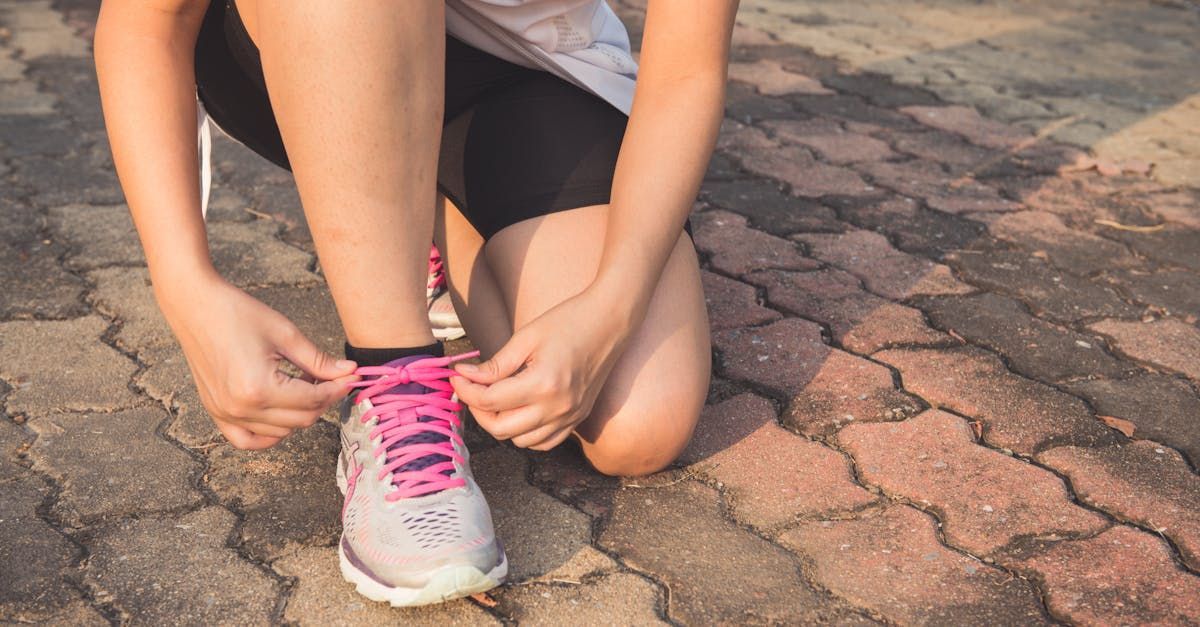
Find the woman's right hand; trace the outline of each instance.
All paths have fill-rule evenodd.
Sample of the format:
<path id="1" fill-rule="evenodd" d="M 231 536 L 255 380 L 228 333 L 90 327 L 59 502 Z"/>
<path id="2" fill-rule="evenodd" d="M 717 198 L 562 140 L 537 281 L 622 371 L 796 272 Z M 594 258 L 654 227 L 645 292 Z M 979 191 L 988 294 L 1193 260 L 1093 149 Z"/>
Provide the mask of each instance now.
<path id="1" fill-rule="evenodd" d="M 339 360 L 316 347 L 289 319 L 214 274 L 183 287 L 156 287 L 159 303 L 183 350 L 202 401 L 219 430 L 236 449 L 261 449 L 273 446 L 296 429 L 309 427 L 349 391 L 346 384 L 357 379 L 354 361 Z M 294 365 L 306 375 L 296 379 L 279 370 L 282 360 Z"/>

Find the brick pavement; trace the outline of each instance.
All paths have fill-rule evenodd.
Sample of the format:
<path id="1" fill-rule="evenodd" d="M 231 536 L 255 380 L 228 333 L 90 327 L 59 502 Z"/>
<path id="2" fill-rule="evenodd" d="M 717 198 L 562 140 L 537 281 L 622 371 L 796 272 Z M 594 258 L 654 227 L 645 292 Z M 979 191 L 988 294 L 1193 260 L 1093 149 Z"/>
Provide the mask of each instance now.
<path id="1" fill-rule="evenodd" d="M 213 430 L 189 380 L 187 368 L 151 298 L 146 272 L 107 154 L 87 41 L 96 13 L 91 0 L 0 0 L 0 506 L 0 622 L 107 623 L 580 623 L 1194 623 L 1200 620 L 1200 178 L 1199 13 L 1190 2 L 1074 0 L 1046 5 L 1003 2 L 742 0 L 725 128 L 695 216 L 717 357 L 710 401 L 696 438 L 674 470 L 623 482 L 592 473 L 569 446 L 543 455 L 514 450 L 471 431 L 476 468 L 512 560 L 514 583 L 491 593 L 494 605 L 465 600 L 420 610 L 395 611 L 359 598 L 335 573 L 338 496 L 331 480 L 337 432 L 323 423 L 264 453 L 235 452 Z M 210 233 L 216 262 L 226 276 L 293 319 L 321 346 L 337 351 L 340 335 L 290 178 L 227 140 L 220 140 Z M 644 0 L 627 0 L 620 10 L 637 33 Z"/>

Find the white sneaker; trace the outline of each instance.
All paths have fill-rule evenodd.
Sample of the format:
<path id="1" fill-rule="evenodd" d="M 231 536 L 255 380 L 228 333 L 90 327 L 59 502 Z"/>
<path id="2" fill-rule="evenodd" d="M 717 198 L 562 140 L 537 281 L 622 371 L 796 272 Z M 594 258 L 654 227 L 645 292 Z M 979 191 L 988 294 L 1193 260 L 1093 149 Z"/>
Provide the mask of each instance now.
<path id="1" fill-rule="evenodd" d="M 377 367 L 361 367 L 356 371 L 365 378 L 353 385 L 365 388 L 346 398 L 341 411 L 341 450 L 337 473 L 338 486 L 345 496 L 339 552 L 342 575 L 365 597 L 397 606 L 425 605 L 474 594 L 500 585 L 507 573 L 507 559 L 495 536 L 488 504 L 471 474 L 468 450 L 461 436 L 460 408 L 447 378 L 454 374 L 448 364 L 478 354 L 470 353 L 453 357 L 416 356 L 399 359 Z"/>
<path id="2" fill-rule="evenodd" d="M 436 338 L 444 341 L 458 339 L 466 335 L 457 315 L 447 287 L 443 261 L 439 251 L 436 246 L 431 246 L 428 268 L 427 297 L 427 310 L 433 333 Z"/>

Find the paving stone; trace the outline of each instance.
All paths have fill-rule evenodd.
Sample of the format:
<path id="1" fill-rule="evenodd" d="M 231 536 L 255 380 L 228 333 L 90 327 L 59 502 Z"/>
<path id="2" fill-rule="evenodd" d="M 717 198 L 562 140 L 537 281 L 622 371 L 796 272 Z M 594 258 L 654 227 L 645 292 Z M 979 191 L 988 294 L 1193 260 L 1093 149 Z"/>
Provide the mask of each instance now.
<path id="1" fill-rule="evenodd" d="M 1097 336 L 1081 333 L 1031 317 L 1015 300 L 997 294 L 982 293 L 970 296 L 929 299 L 919 304 L 937 328 L 952 330 L 968 340 L 1001 353 L 1018 373 L 1043 381 L 1054 381 L 1101 376 L 1116 378 L 1133 369 L 1132 365 L 1116 359 L 1104 351 L 1104 344 Z M 1093 325 L 1093 330 L 1102 332 Z"/>
<path id="2" fill-rule="evenodd" d="M 1121 231 L 1113 233 L 1113 236 L 1126 242 L 1141 255 L 1162 263 L 1187 268 L 1193 271 L 1200 270 L 1200 229 L 1167 223 L 1166 227 L 1159 231 L 1144 233 Z"/>
<path id="3" fill-rule="evenodd" d="M 276 446 L 263 451 L 239 451 L 225 444 L 212 449 L 209 455 L 209 468 L 205 475 L 205 484 L 224 505 L 241 513 L 243 521 L 240 531 L 242 543 L 251 558 L 268 562 L 306 546 L 328 546 L 336 543 L 339 536 L 342 499 L 334 480 L 339 444 L 337 427 L 320 421 L 310 428 L 295 432 Z"/>
<path id="4" fill-rule="evenodd" d="M 734 154 L 749 153 L 755 151 L 768 151 L 778 149 L 780 145 L 772 139 L 761 128 L 726 118 L 721 124 L 716 143 L 716 149 Z"/>
<path id="5" fill-rule="evenodd" d="M 1134 437 L 1162 442 L 1178 450 L 1191 459 L 1193 466 L 1200 467 L 1200 407 L 1200 394 L 1182 380 L 1164 375 L 1144 374 L 1125 380 L 1098 379 L 1072 382 L 1066 385 L 1068 390 L 1085 398 L 1100 414 L 1127 420 L 1134 425 Z"/>
<path id="6" fill-rule="evenodd" d="M 809 200 L 796 197 L 781 191 L 775 185 L 759 180 L 737 180 L 725 182 L 708 182 L 702 187 L 702 192 L 709 203 L 723 209 L 745 216 L 751 228 L 781 237 L 800 232 L 840 232 L 848 226 L 838 221 L 833 210 Z"/>
<path id="7" fill-rule="evenodd" d="M 899 300 L 918 295 L 968 294 L 973 288 L 955 279 L 948 267 L 900 252 L 892 247 L 884 236 L 871 231 L 857 230 L 841 234 L 804 234 L 795 237 L 807 245 L 813 256 L 839 267 L 862 279 L 868 289 L 884 297 Z"/>
<path id="8" fill-rule="evenodd" d="M 278 584 L 262 570 L 239 557 L 226 543 L 236 524 L 236 518 L 226 510 L 216 507 L 207 507 L 187 514 L 159 519 L 152 518 L 130 519 L 97 530 L 86 543 L 91 550 L 85 569 L 84 582 L 97 597 L 109 599 L 133 624 L 270 624 L 280 591 Z"/>
<path id="9" fill-rule="evenodd" d="M 93 56 L 89 53 L 79 57 L 51 56 L 29 60 L 27 75 L 36 81 L 43 91 L 53 94 L 57 112 L 82 131 L 103 133 L 104 125 Z M 99 146 L 103 152 L 108 153 L 106 146 Z"/>
<path id="10" fill-rule="evenodd" d="M 954 176 L 943 170 L 940 165 L 929 161 L 916 160 L 903 162 L 875 162 L 858 165 L 858 170 L 864 173 L 876 184 L 906 195 L 922 199 L 932 208 L 952 214 L 959 214 L 983 212 L 1007 212 L 1019 209 L 1020 205 L 1002 197 L 996 189 L 968 178 Z"/>
<path id="11" fill-rule="evenodd" d="M 14 389 L 6 398 L 6 411 L 17 414 L 44 415 L 56 410 L 79 411 L 106 411 L 131 406 L 137 402 L 137 397 L 129 390 L 128 383 L 136 369 L 135 364 L 99 341 L 109 324 L 95 315 L 66 321 L 19 321 L 0 323 L 0 377 Z"/>
<path id="12" fill-rule="evenodd" d="M 0 275 L 0 319 L 35 317 L 42 318 L 64 318 L 81 315 L 84 311 L 83 298 L 86 286 L 79 278 L 65 271 L 58 263 L 58 258 L 62 253 L 62 246 L 52 243 L 45 245 L 39 237 L 17 247 L 0 240 L 0 266 L 5 270 Z"/>
<path id="13" fill-rule="evenodd" d="M 1138 266 L 1137 260 L 1118 243 L 1084 232 L 1068 228 L 1057 215 L 1041 211 L 1022 211 L 1001 216 L 987 224 L 992 235 L 1038 255 L 1045 256 L 1052 264 L 1065 271 L 1085 275 L 1103 269 L 1118 269 Z"/>
<path id="14" fill-rule="evenodd" d="M 1038 461 L 1065 475 L 1071 483 L 1074 492 L 1081 501 L 1125 520 L 1134 521 L 1167 537 L 1178 547 L 1186 564 L 1194 569 L 1200 566 L 1200 521 L 1195 514 L 1200 510 L 1200 481 L 1179 452 L 1152 441 L 1141 440 L 1102 448 L 1061 447 L 1044 452 L 1038 456 Z"/>
<path id="15" fill-rule="evenodd" d="M 886 134 L 896 150 L 914 157 L 939 163 L 951 168 L 951 172 L 958 174 L 973 172 L 1004 153 L 971 144 L 954 134 L 937 131 L 924 131 L 916 133 L 893 132 Z"/>
<path id="16" fill-rule="evenodd" d="M 1200 311 L 1200 275 L 1186 270 L 1161 270 L 1150 272 L 1130 270 L 1111 273 L 1103 279 L 1128 293 L 1135 300 L 1157 308 L 1168 314 L 1173 314 L 1182 316 L 1193 315 Z"/>
<path id="17" fill-rule="evenodd" d="M 472 467 L 479 483 L 490 504 L 497 535 L 503 543 L 509 559 L 509 582 L 517 582 L 536 577 L 562 566 L 585 546 L 591 543 L 591 521 L 588 516 L 534 488 L 525 479 L 527 464 L 524 455 L 509 447 L 501 446 L 482 451 L 472 457 Z"/>
<path id="18" fill-rule="evenodd" d="M 151 360 L 152 365 L 140 373 L 134 381 L 135 385 L 147 395 L 170 409 L 175 417 L 164 430 L 167 436 L 190 448 L 202 449 L 223 438 L 201 401 L 186 361 L 181 351 L 175 348 L 174 352 L 162 352 Z"/>
<path id="19" fill-rule="evenodd" d="M 996 355 L 974 347 L 962 347 L 954 349 L 895 349 L 876 353 L 873 358 L 899 369 L 904 389 L 923 398 L 933 406 L 946 408 L 981 422 L 983 442 L 1027 456 L 1059 444 L 1097 446 L 1114 442 L 1118 435 L 1093 417 L 1080 400 L 1041 383 L 1013 374 Z"/>
<path id="20" fill-rule="evenodd" d="M 848 132 L 840 128 L 813 128 L 811 121 L 784 120 L 772 120 L 764 124 L 778 138 L 787 143 L 800 144 L 813 150 L 824 160 L 834 164 L 843 165 L 855 163 L 885 160 L 896 156 L 886 143 L 864 134 Z M 826 124 L 830 121 L 822 119 Z"/>
<path id="21" fill-rule="evenodd" d="M 28 448 L 33 438 L 25 429 L 11 421 L 7 416 L 0 414 L 0 483 L 28 476 L 28 469 L 17 461 L 19 456 Z"/>
<path id="22" fill-rule="evenodd" d="M 296 325 L 304 335 L 321 349 L 334 356 L 341 357 L 344 350 L 344 334 L 334 303 L 326 285 L 322 284 L 308 286 L 280 285 L 251 288 L 247 290 L 250 295 L 279 312 Z"/>
<path id="23" fill-rule="evenodd" d="M 94 304 L 100 312 L 119 321 L 120 327 L 114 337 L 118 346 L 123 349 L 138 353 L 142 361 L 157 361 L 157 357 L 163 353 L 178 352 L 177 345 L 170 329 L 157 306 L 151 285 L 148 271 L 141 267 L 107 267 L 87 273 L 88 279 L 96 286 L 91 295 Z"/>
<path id="24" fill-rule="evenodd" d="M 793 520 L 857 509 L 877 500 L 874 496 L 854 482 L 847 460 L 831 448 L 795 435 L 777 426 L 774 406 L 767 400 L 752 394 L 743 394 L 715 406 L 706 407 L 691 442 L 679 460 L 722 485 L 725 496 L 731 501 L 732 516 L 738 521 L 762 529 L 769 529 Z"/>
<path id="25" fill-rule="evenodd" d="M 973 108 L 961 106 L 908 106 L 900 110 L 924 124 L 934 128 L 962 135 L 975 144 L 989 148 L 1002 149 L 1011 148 L 1030 138 L 1030 134 L 1024 129 L 983 118 Z"/>
<path id="26" fill-rule="evenodd" d="M 598 539 L 603 548 L 618 553 L 626 564 L 654 577 L 669 587 L 668 617 L 683 623 L 735 622 L 740 623 L 865 622 L 838 603 L 814 591 L 799 577 L 799 565 L 783 550 L 723 519 L 715 491 L 692 482 L 652 489 L 623 489 L 616 494 L 613 512 Z M 663 528 L 672 529 L 672 533 L 660 533 Z"/>
<path id="27" fill-rule="evenodd" d="M 824 94 L 832 94 L 833 92 L 822 86 L 819 81 L 810 77 L 784 70 L 779 62 L 768 59 L 761 59 L 753 63 L 731 63 L 728 69 L 729 79 L 753 85 L 762 94 L 772 96 L 780 96 L 795 93 L 819 95 Z"/>
<path id="28" fill-rule="evenodd" d="M 840 218 L 861 228 L 872 230 L 886 234 L 901 251 L 940 260 L 948 252 L 974 247 L 981 240 L 986 238 L 986 228 L 982 223 L 966 218 L 924 208 L 911 198 L 895 197 L 878 202 L 837 207 Z"/>
<path id="29" fill-rule="evenodd" d="M 78 552 L 72 544 L 37 515 L 38 508 L 52 494 L 49 486 L 30 472 L 21 477 L 0 484 L 5 498 L 0 498 L 0 616 L 6 622 L 41 622 L 52 616 L 57 610 L 77 597 L 62 580 L 62 576 L 78 556 Z"/>
<path id="30" fill-rule="evenodd" d="M 950 336 L 932 329 L 925 324 L 923 314 L 918 310 L 886 300 L 862 290 L 858 279 L 840 269 L 823 269 L 818 271 L 798 273 L 775 271 L 754 272 L 746 276 L 746 280 L 765 289 L 772 305 L 793 314 L 827 325 L 830 329 L 834 340 L 848 350 L 862 354 L 873 353 L 885 347 L 897 345 L 942 345 L 954 342 Z"/>
<path id="31" fill-rule="evenodd" d="M 754 270 L 770 268 L 799 270 L 819 268 L 818 262 L 803 256 L 795 243 L 749 228 L 745 217 L 720 210 L 704 212 L 695 216 L 693 220 L 696 246 L 700 252 L 709 256 L 709 262 L 714 269 L 730 275 L 740 275 Z"/>
<path id="32" fill-rule="evenodd" d="M 4 147 L 4 154 L 9 158 L 19 158 L 31 155 L 58 156 L 65 155 L 69 152 L 75 141 L 66 122 L 57 116 L 47 115 L 13 115 L 0 117 L 0 142 Z"/>
<path id="33" fill-rule="evenodd" d="M 938 525 L 933 519 L 910 506 L 897 505 L 877 513 L 867 513 L 857 519 L 808 522 L 783 534 L 779 541 L 814 564 L 814 578 L 833 593 L 890 621 L 900 624 L 962 625 L 967 624 L 1046 624 L 1050 622 L 1042 612 L 1037 593 L 1027 581 L 1018 579 L 973 557 L 948 549 L 939 542 L 937 535 Z"/>
<path id="34" fill-rule="evenodd" d="M 894 111 L 869 104 L 862 99 L 851 95 L 840 94 L 835 96 L 807 95 L 798 95 L 788 98 L 802 110 L 814 116 L 831 118 L 869 124 L 877 127 L 913 130 L 921 127 L 910 118 Z"/>
<path id="35" fill-rule="evenodd" d="M 946 261 L 966 281 L 981 288 L 1013 294 L 1032 307 L 1035 314 L 1068 323 L 1094 317 L 1137 317 L 1142 310 L 1124 301 L 1111 289 L 1102 284 L 1059 271 L 1045 262 L 1024 252 L 1000 249 L 955 252 L 947 256 Z"/>
<path id="36" fill-rule="evenodd" d="M 275 562 L 272 566 L 281 576 L 297 578 L 284 610 L 283 619 L 291 624 L 333 626 L 372 625 L 446 625 L 481 624 L 500 625 L 499 621 L 465 598 L 440 604 L 413 608 L 392 608 L 387 603 L 374 602 L 358 594 L 352 585 L 344 580 L 339 571 L 336 548 L 308 546 Z"/>
<path id="37" fill-rule="evenodd" d="M 854 459 L 863 481 L 880 487 L 886 494 L 904 497 L 934 510 L 941 518 L 947 543 L 979 556 L 992 553 L 1020 537 L 1095 533 L 1108 526 L 1105 518 L 1074 505 L 1063 482 L 1052 473 L 975 443 L 971 429 L 964 419 L 939 410 L 930 410 L 903 422 L 884 424 L 857 424 L 843 428 L 837 440 Z"/>
<path id="38" fill-rule="evenodd" d="M 54 113 L 55 100 L 51 95 L 44 93 L 37 89 L 35 85 L 24 81 L 5 83 L 5 90 L 0 90 L 0 116 L 21 115 L 45 115 Z"/>
<path id="39" fill-rule="evenodd" d="M 712 331 L 748 326 L 753 326 L 776 320 L 782 317 L 778 312 L 761 306 L 757 301 L 757 295 L 754 287 L 707 271 L 703 271 L 701 276 L 710 325 Z"/>
<path id="40" fill-rule="evenodd" d="M 1200 380 L 1200 329 L 1175 319 L 1163 319 L 1145 323 L 1138 321 L 1124 321 L 1109 319 L 1092 324 L 1089 328 L 1112 338 L 1118 351 L 1131 357 L 1165 369 L 1182 373 L 1196 380 Z"/>
<path id="41" fill-rule="evenodd" d="M 15 169 L 14 175 L 18 182 L 37 190 L 35 200 L 39 205 L 49 207 L 69 203 L 81 203 L 105 205 L 123 202 L 123 197 L 106 147 L 77 148 L 68 156 L 51 156 L 33 155 L 14 160 Z"/>
<path id="42" fill-rule="evenodd" d="M 819 327 L 811 322 L 795 319 L 784 319 L 764 327 L 728 330 L 717 334 L 714 339 L 722 358 L 722 371 L 733 378 L 763 386 L 774 393 L 792 397 L 784 422 L 806 435 L 826 435 L 842 424 L 857 420 L 866 421 L 899 419 L 916 411 L 917 405 L 912 399 L 894 387 L 890 371 L 879 365 L 828 346 L 822 342 Z"/>
<path id="43" fill-rule="evenodd" d="M 67 205 L 50 209 L 49 213 L 51 225 L 71 245 L 72 251 L 67 257 L 66 262 L 72 268 L 78 270 L 88 270 L 111 265 L 139 265 L 145 263 L 143 252 L 127 206 L 123 205 Z"/>
<path id="44" fill-rule="evenodd" d="M 1200 228 L 1200 195 L 1194 190 L 1180 189 L 1182 190 L 1157 190 L 1140 199 L 1152 208 L 1153 212 L 1165 219 L 1192 228 Z"/>
<path id="45" fill-rule="evenodd" d="M 203 497 L 191 487 L 191 479 L 200 469 L 187 454 L 157 436 L 156 429 L 168 416 L 157 408 L 141 407 L 112 413 L 56 413 L 31 419 L 28 426 L 38 435 L 29 452 L 35 469 L 52 476 L 61 487 L 62 492 L 52 508 L 58 518 L 75 527 L 103 518 L 179 509 L 197 505 Z"/>
<path id="46" fill-rule="evenodd" d="M 800 197 L 815 198 L 832 195 L 851 196 L 871 196 L 876 192 L 853 169 L 825 164 L 814 159 L 808 151 L 794 144 L 768 150 L 757 149 L 749 151 L 734 151 L 735 155 L 746 170 L 760 176 L 772 178 L 789 185 L 792 194 Z"/>
<path id="47" fill-rule="evenodd" d="M 56 11 L 52 11 L 50 0 L 29 0 L 6 8 L 4 15 L 4 20 L 11 33 L 7 45 L 15 49 L 20 50 L 24 59 L 32 59 L 45 56 L 74 57 L 88 57 L 88 51 L 82 40 L 74 36 Z"/>
<path id="48" fill-rule="evenodd" d="M 729 82 L 726 88 L 725 110 L 727 117 L 746 123 L 750 123 L 767 119 L 792 117 L 796 115 L 796 111 L 790 102 L 782 98 L 761 95 L 754 86 L 745 83 L 735 82 Z"/>
<path id="49" fill-rule="evenodd" d="M 654 584 L 639 576 L 627 573 L 612 573 L 575 585 L 544 583 L 505 589 L 500 595 L 497 611 L 523 625 L 543 625 L 554 626 L 566 624 L 586 626 L 615 625 L 662 625 L 669 624 L 658 617 L 658 608 L 665 604 L 659 591 Z"/>
<path id="50" fill-rule="evenodd" d="M 874 105 L 890 109 L 906 106 L 919 105 L 935 105 L 941 103 L 941 99 L 929 91 L 895 83 L 888 77 L 882 74 L 870 72 L 850 73 L 840 72 L 822 79 L 828 86 L 841 92 L 854 94 L 862 97 Z"/>
<path id="51" fill-rule="evenodd" d="M 1041 581 L 1049 611 L 1058 620 L 1082 624 L 1186 624 L 1200 614 L 1200 579 L 1177 568 L 1167 544 L 1152 535 L 1124 526 L 1114 527 L 1089 539 L 1057 542 L 1033 542 L 1005 558 L 1007 564 L 1036 574 Z"/>

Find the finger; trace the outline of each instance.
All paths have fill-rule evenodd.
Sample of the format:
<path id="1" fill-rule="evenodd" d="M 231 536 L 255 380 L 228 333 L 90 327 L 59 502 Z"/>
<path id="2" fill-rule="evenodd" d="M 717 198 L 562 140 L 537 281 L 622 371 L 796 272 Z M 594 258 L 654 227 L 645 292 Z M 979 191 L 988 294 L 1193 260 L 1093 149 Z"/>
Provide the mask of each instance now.
<path id="1" fill-rule="evenodd" d="M 504 439 L 496 436 L 493 432 L 497 424 L 497 414 L 495 413 L 470 407 L 469 411 L 472 417 L 479 426 L 498 439 Z"/>
<path id="2" fill-rule="evenodd" d="M 354 373 L 357 366 L 352 360 L 340 360 L 321 350 L 299 331 L 299 329 L 289 323 L 281 328 L 276 339 L 279 352 L 282 356 L 309 376 L 319 380 L 331 380 Z"/>
<path id="3" fill-rule="evenodd" d="M 513 443 L 517 444 L 518 440 L 544 427 L 548 420 L 547 412 L 540 406 L 530 405 L 514 410 L 499 412 L 493 420 L 489 432 L 498 439 L 512 439 Z M 557 421 L 553 425 L 558 428 Z"/>
<path id="4" fill-rule="evenodd" d="M 275 384 L 267 390 L 265 407 L 298 410 L 314 410 L 323 412 L 346 395 L 348 388 L 345 381 L 346 377 L 317 383 L 313 383 L 276 371 L 274 380 Z"/>
<path id="5" fill-rule="evenodd" d="M 538 392 L 548 386 L 539 382 L 539 377 L 528 370 L 490 385 L 474 383 L 464 377 L 453 377 L 451 382 L 459 394 L 459 398 L 469 406 L 492 412 L 500 412 L 515 409 L 532 404 L 541 396 Z"/>
<path id="6" fill-rule="evenodd" d="M 529 446 L 529 450 L 548 451 L 560 445 L 574 433 L 575 424 L 564 428 L 543 442 Z"/>
<path id="7" fill-rule="evenodd" d="M 534 345 L 532 333 L 523 333 L 519 330 L 494 356 L 478 365 L 463 363 L 455 365 L 456 371 L 461 375 L 476 383 L 490 384 L 510 376 L 526 363 Z"/>
<path id="8" fill-rule="evenodd" d="M 531 448 L 532 446 L 540 444 L 548 440 L 559 432 L 564 427 L 561 423 L 555 423 L 543 425 L 521 435 L 512 438 L 513 445 L 522 448 Z"/>
<path id="9" fill-rule="evenodd" d="M 261 427 L 275 429 L 283 429 L 289 431 L 310 427 L 319 421 L 324 412 L 316 410 L 300 410 L 273 408 L 258 410 L 254 415 L 244 416 L 240 423 L 255 432 Z"/>
<path id="10" fill-rule="evenodd" d="M 252 432 L 247 429 L 222 420 L 214 418 L 214 422 L 227 441 L 235 448 L 243 450 L 259 450 L 271 447 L 278 443 L 282 438 L 259 435 Z"/>

